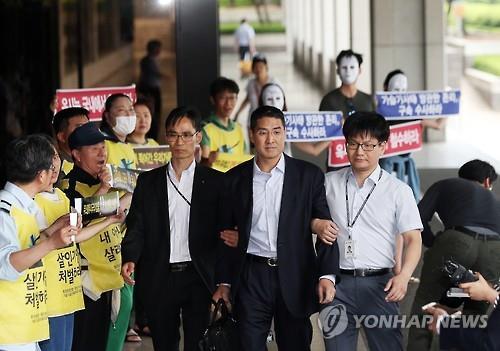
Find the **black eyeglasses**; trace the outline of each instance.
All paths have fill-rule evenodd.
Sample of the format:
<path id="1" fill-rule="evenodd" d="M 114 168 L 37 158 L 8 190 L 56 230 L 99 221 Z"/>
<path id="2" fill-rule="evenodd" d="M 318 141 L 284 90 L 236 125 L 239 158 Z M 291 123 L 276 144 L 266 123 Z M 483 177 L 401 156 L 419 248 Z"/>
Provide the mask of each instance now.
<path id="1" fill-rule="evenodd" d="M 179 138 L 184 142 L 191 142 L 196 134 L 198 134 L 198 131 L 194 133 L 185 132 L 179 134 L 175 132 L 167 132 L 166 135 L 166 140 L 170 142 L 176 142 L 178 139 Z"/>
<path id="2" fill-rule="evenodd" d="M 373 151 L 377 145 L 378 146 L 386 142 L 380 142 L 376 144 L 361 143 L 357 143 L 353 141 L 347 141 L 346 144 L 347 149 L 352 150 L 358 150 L 358 149 L 360 146 L 363 151 Z"/>

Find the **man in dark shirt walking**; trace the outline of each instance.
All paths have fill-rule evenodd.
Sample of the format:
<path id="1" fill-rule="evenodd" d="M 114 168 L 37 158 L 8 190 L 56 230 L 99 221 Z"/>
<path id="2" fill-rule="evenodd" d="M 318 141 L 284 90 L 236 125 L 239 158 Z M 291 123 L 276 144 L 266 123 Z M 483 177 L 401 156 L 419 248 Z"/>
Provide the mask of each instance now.
<path id="1" fill-rule="evenodd" d="M 158 125 L 162 111 L 161 86 L 161 81 L 162 75 L 159 68 L 158 58 L 161 52 L 161 42 L 157 40 L 150 40 L 147 44 L 147 55 L 140 60 L 140 76 L 137 88 L 139 93 L 154 101 L 154 105 L 153 118 L 148 136 L 157 139 L 158 137 Z"/>
<path id="2" fill-rule="evenodd" d="M 459 178 L 452 178 L 439 181 L 430 187 L 418 205 L 424 228 L 422 235 L 424 245 L 430 247 L 424 255 L 424 261 L 421 276 L 421 280 L 412 308 L 412 314 L 422 314 L 421 306 L 433 301 L 439 301 L 450 285 L 449 280 L 441 271 L 444 261 L 451 258 L 462 265 L 474 271 L 479 271 L 483 273 L 486 280 L 497 280 L 500 275 L 500 202 L 491 191 L 493 182 L 498 178 L 494 168 L 486 162 L 479 160 L 473 160 L 464 164 L 459 170 Z M 408 350 L 429 350 L 432 340 L 432 334 L 428 329 L 410 328 Z M 467 300 L 464 304 L 464 314 L 484 314 L 489 306 L 485 302 Z M 438 214 L 444 226 L 444 231 L 433 234 L 429 226 L 434 213 Z"/>

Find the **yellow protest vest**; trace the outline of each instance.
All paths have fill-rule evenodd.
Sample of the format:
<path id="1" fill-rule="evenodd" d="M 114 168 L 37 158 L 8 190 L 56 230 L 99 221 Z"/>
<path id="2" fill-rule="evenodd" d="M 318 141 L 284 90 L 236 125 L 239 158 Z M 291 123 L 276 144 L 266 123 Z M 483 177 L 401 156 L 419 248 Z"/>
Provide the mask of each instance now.
<path id="1" fill-rule="evenodd" d="M 107 140 L 105 141 L 107 153 L 107 163 L 123 168 L 130 169 L 136 169 L 137 160 L 136 155 L 131 145 L 124 143 Z"/>
<path id="2" fill-rule="evenodd" d="M 46 278 L 46 274 L 45 267 L 40 262 L 28 269 L 15 281 L 8 281 L 0 280 L 0 344 L 16 344 L 31 343 L 48 339 L 49 337 L 49 328 L 46 305 L 47 301 Z M 39 238 L 39 229 L 36 220 L 33 216 L 12 205 L 10 212 L 11 217 L 14 219 L 18 233 L 19 242 L 21 250 L 31 247 Z"/>
<path id="3" fill-rule="evenodd" d="M 62 163 L 61 170 L 65 177 L 65 175 L 66 175 L 73 169 L 74 163 L 66 160 L 62 160 Z"/>
<path id="4" fill-rule="evenodd" d="M 212 169 L 213 168 L 222 172 L 226 172 L 230 169 L 252 158 L 254 155 L 246 154 L 235 154 L 219 153 L 216 159 L 212 165 Z"/>
<path id="5" fill-rule="evenodd" d="M 85 241 L 78 244 L 80 248 L 80 252 L 88 262 L 88 272 L 92 284 L 91 289 L 94 293 L 99 294 L 108 291 L 121 288 L 123 285 L 123 279 L 120 274 L 121 270 L 121 244 L 122 238 L 121 229 L 121 225 L 117 223 L 107 227 L 102 231 Z M 74 189 L 84 197 L 94 196 L 100 185 L 98 184 L 91 186 L 77 181 Z M 68 180 L 64 179 L 60 186 L 64 189 L 67 189 L 69 185 Z M 89 225 L 102 221 L 104 219 L 100 218 L 90 222 Z"/>
<path id="6" fill-rule="evenodd" d="M 84 309 L 84 304 L 82 291 L 80 261 L 76 245 L 72 244 L 70 246 L 53 251 L 43 258 L 43 262 L 47 272 L 47 311 L 49 317 L 53 317 L 65 315 L 80 310 Z M 70 201 L 62 191 L 56 188 L 54 191 L 56 196 L 50 198 L 41 193 L 36 195 L 35 201 L 43 213 L 49 226 L 53 224 L 59 217 L 69 213 Z"/>

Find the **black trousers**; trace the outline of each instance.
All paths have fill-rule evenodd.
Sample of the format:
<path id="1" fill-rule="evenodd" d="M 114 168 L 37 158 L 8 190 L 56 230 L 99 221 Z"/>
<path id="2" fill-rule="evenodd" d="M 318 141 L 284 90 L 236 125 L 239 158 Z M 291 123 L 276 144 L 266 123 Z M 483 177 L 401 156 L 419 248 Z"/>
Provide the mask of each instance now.
<path id="1" fill-rule="evenodd" d="M 266 351 L 266 341 L 273 317 L 277 344 L 280 351 L 301 351 L 310 350 L 310 345 L 312 338 L 312 327 L 308 316 L 300 318 L 292 315 L 288 310 L 284 302 L 278 280 L 278 268 L 269 266 L 265 263 L 260 263 L 247 260 L 241 279 L 241 283 L 235 299 L 235 313 L 238 321 L 241 344 L 240 349 L 244 351 Z"/>
<path id="2" fill-rule="evenodd" d="M 72 351 L 87 351 L 91 350 L 100 351 L 105 351 L 106 347 L 110 323 L 111 303 L 111 297 L 112 291 L 101 294 L 102 295 L 96 302 L 84 295 L 84 299 L 85 309 L 80 311 L 75 312 L 74 319 L 74 331 L 72 347 Z"/>
<path id="3" fill-rule="evenodd" d="M 198 344 L 208 324 L 209 318 L 211 299 L 210 293 L 193 266 L 182 272 L 170 272 L 167 281 L 167 287 L 166 291 L 158 291 L 158 299 L 153 305 L 150 300 L 147 303 L 147 316 L 152 334 L 153 343 L 155 351 L 177 351 L 179 346 L 180 334 L 179 329 L 181 315 L 184 335 L 184 351 L 199 351 Z"/>

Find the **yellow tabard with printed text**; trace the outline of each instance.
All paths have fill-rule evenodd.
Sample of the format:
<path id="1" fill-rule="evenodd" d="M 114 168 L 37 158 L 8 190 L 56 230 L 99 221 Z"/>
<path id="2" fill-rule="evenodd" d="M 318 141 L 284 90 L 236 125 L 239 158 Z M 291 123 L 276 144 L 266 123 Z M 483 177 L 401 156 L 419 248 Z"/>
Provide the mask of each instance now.
<path id="1" fill-rule="evenodd" d="M 49 326 L 47 316 L 47 308 L 46 272 L 41 260 L 32 267 L 28 269 L 15 281 L 0 280 L 0 344 L 16 344 L 31 343 L 49 339 Z M 14 206 L 10 209 L 10 215 L 14 219 L 18 233 L 19 242 L 21 250 L 31 247 L 39 240 L 39 229 L 35 217 Z"/>
<path id="2" fill-rule="evenodd" d="M 122 238 L 121 225 L 117 223 L 109 226 L 89 239 L 78 244 L 82 255 L 88 262 L 88 272 L 92 285 L 90 289 L 98 295 L 104 292 L 121 288 L 123 285 L 123 279 L 120 274 L 121 270 L 121 244 Z M 75 190 L 84 197 L 94 196 L 100 185 L 98 184 L 92 186 L 76 181 Z M 90 221 L 89 226 L 105 219 L 101 218 Z M 66 179 L 61 184 L 62 188 L 66 189 L 69 185 Z"/>
<path id="3" fill-rule="evenodd" d="M 43 260 L 47 273 L 47 290 L 48 294 L 47 307 L 48 316 L 53 317 L 65 315 L 80 310 L 84 309 L 84 305 L 81 280 L 81 272 L 79 258 L 79 254 L 76 245 L 72 244 L 70 246 L 53 251 L 46 256 Z M 68 213 L 70 206 L 70 201 L 62 191 L 56 188 L 53 195 L 49 197 L 42 193 L 35 195 L 35 201 L 44 215 L 49 226 L 53 224 L 58 218 Z"/>

